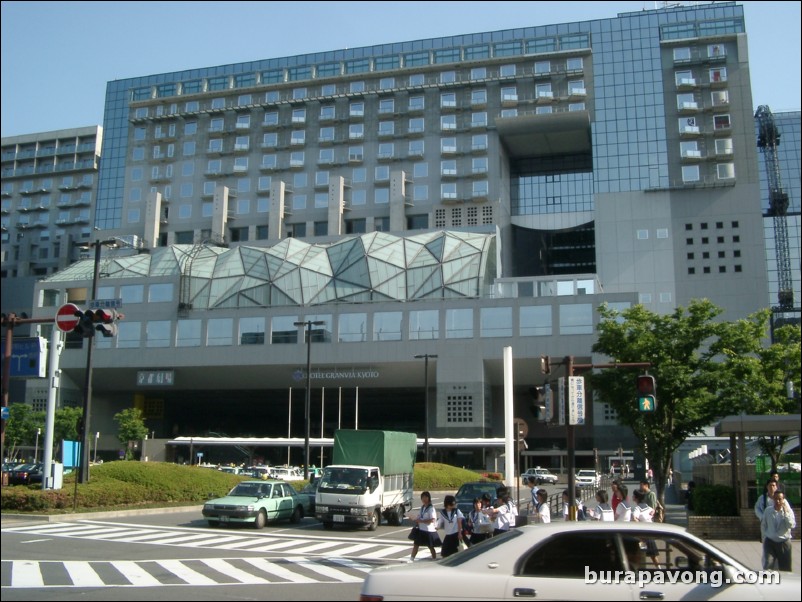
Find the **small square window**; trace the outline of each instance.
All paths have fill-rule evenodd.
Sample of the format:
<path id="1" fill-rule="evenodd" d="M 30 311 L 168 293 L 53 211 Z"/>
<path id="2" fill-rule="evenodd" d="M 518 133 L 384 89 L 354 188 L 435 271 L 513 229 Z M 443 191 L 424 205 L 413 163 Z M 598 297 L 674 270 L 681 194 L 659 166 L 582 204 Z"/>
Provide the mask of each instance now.
<path id="1" fill-rule="evenodd" d="M 704 259 L 709 259 L 710 257 L 710 253 L 708 252 L 703 252 L 702 257 Z"/>
<path id="2" fill-rule="evenodd" d="M 726 255 L 725 251 L 719 251 L 718 253 L 718 257 L 721 258 L 725 258 L 726 256 Z"/>
<path id="3" fill-rule="evenodd" d="M 738 228 L 739 226 L 739 222 L 737 221 L 733 221 L 731 225 L 732 228 Z"/>
<path id="4" fill-rule="evenodd" d="M 723 236 L 719 236 L 721 237 L 717 237 L 717 243 L 722 244 L 726 241 L 725 240 Z"/>
<path id="5" fill-rule="evenodd" d="M 704 236 L 701 240 L 702 244 L 709 244 L 709 238 L 705 237 Z"/>
<path id="6" fill-rule="evenodd" d="M 689 267 L 688 270 L 688 274 L 690 275 L 694 275 L 695 273 L 695 268 L 691 267 Z"/>
<path id="7" fill-rule="evenodd" d="M 716 222 L 716 228 L 718 229 L 722 229 L 723 227 L 723 222 Z"/>
<path id="8" fill-rule="evenodd" d="M 734 267 L 734 271 L 738 273 L 742 272 L 742 266 L 740 265 L 735 265 Z"/>
<path id="9" fill-rule="evenodd" d="M 688 231 L 692 230 L 693 228 L 692 224 L 688 223 L 686 223 L 685 226 L 685 230 Z"/>
<path id="10" fill-rule="evenodd" d="M 708 224 L 706 223 L 701 223 L 700 226 L 702 230 L 707 230 L 708 228 Z"/>
<path id="11" fill-rule="evenodd" d="M 688 245 L 692 245 L 693 243 L 693 238 L 686 238 L 686 244 Z"/>
<path id="12" fill-rule="evenodd" d="M 703 273 L 708 274 L 711 272 L 710 267 L 704 267 L 703 269 Z"/>
<path id="13" fill-rule="evenodd" d="M 719 266 L 719 273 L 726 273 L 726 266 Z"/>
<path id="14" fill-rule="evenodd" d="M 695 254 L 693 253 L 687 253 L 687 259 L 689 260 L 693 260 L 695 256 Z"/>
<path id="15" fill-rule="evenodd" d="M 733 251 L 733 257 L 738 258 L 742 257 L 741 256 L 741 252 L 740 250 L 737 250 Z"/>
<path id="16" fill-rule="evenodd" d="M 734 236 L 733 237 L 733 243 L 739 243 L 740 241 L 740 236 L 736 236 L 738 235 Z"/>

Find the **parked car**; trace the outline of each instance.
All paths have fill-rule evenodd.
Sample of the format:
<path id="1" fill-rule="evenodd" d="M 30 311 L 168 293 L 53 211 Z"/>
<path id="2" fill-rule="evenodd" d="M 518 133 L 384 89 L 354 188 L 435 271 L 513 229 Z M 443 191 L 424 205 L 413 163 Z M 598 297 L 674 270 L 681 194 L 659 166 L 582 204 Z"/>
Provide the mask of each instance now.
<path id="1" fill-rule="evenodd" d="M 278 481 L 247 480 L 237 484 L 226 497 L 210 500 L 204 504 L 202 512 L 210 526 L 231 523 L 250 523 L 255 529 L 262 529 L 269 521 L 288 520 L 293 523 L 297 523 L 306 516 L 311 515 L 307 496 L 299 494 L 289 483 Z"/>
<path id="2" fill-rule="evenodd" d="M 270 470 L 272 478 L 287 481 L 293 481 L 304 480 L 303 474 L 296 468 L 289 468 L 275 467 Z"/>
<path id="3" fill-rule="evenodd" d="M 601 598 L 613 600 L 662 599 L 669 600 L 781 600 L 799 598 L 800 578 L 799 574 L 783 573 L 781 581 L 762 585 L 750 578 L 759 576 L 714 546 L 672 524 L 561 522 L 516 528 L 441 560 L 377 568 L 367 575 L 361 589 L 361 600 L 512 600 L 524 597 L 548 600 L 584 600 Z M 646 557 L 646 540 L 656 543 L 657 555 L 652 559 Z M 692 575 L 693 579 L 669 579 L 667 575 Z"/>
<path id="4" fill-rule="evenodd" d="M 8 471 L 8 485 L 22 484 L 26 485 L 34 483 L 41 483 L 43 478 L 43 463 L 38 463 L 34 464 L 23 464 L 15 466 Z"/>
<path id="5" fill-rule="evenodd" d="M 504 484 L 499 482 L 478 481 L 465 483 L 460 487 L 456 494 L 457 508 L 462 511 L 463 515 L 467 516 L 474 508 L 473 502 L 474 498 L 481 498 L 486 494 L 490 496 L 491 504 L 495 503 L 497 489 Z"/>
<path id="6" fill-rule="evenodd" d="M 548 484 L 556 484 L 560 478 L 544 468 L 537 467 L 528 469 L 521 475 L 522 479 L 525 480 L 530 476 L 534 476 L 537 484 L 547 483 Z"/>
<path id="7" fill-rule="evenodd" d="M 593 469 L 581 469 L 576 472 L 575 482 L 577 487 L 588 487 L 597 488 L 600 486 L 601 478 L 599 474 Z"/>

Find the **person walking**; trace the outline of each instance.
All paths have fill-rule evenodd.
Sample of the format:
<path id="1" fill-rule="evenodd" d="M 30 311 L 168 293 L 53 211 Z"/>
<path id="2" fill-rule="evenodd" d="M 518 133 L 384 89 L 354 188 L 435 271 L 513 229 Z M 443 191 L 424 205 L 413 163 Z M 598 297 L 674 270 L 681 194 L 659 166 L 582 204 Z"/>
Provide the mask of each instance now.
<path id="1" fill-rule="evenodd" d="M 494 536 L 509 531 L 510 527 L 515 525 L 515 517 L 517 513 L 511 500 L 508 487 L 500 487 L 497 491 L 497 498 L 495 507 L 487 510 L 488 517 L 495 522 Z"/>
<path id="2" fill-rule="evenodd" d="M 595 497 L 597 504 L 595 508 L 590 508 L 588 512 L 592 520 L 598 520 L 604 522 L 610 522 L 614 521 L 615 517 L 614 511 L 608 501 L 607 491 L 602 490 L 598 490 Z"/>
<path id="3" fill-rule="evenodd" d="M 414 561 L 421 545 L 425 546 L 429 549 L 432 559 L 437 559 L 437 554 L 435 547 L 442 545 L 436 530 L 436 512 L 431 503 L 431 494 L 427 491 L 423 491 L 420 496 L 421 502 L 421 509 L 419 515 L 414 521 L 416 526 L 410 536 L 413 541 L 413 547 L 410 560 Z"/>
<path id="4" fill-rule="evenodd" d="M 615 512 L 615 521 L 630 522 L 632 513 L 628 501 L 627 503 L 628 490 L 627 486 L 622 483 L 616 489 L 615 494 L 618 498 L 618 503 Z"/>
<path id="5" fill-rule="evenodd" d="M 764 534 L 763 549 L 763 570 L 769 570 L 792 571 L 792 563 L 791 531 L 796 525 L 794 514 L 782 491 L 775 491 L 773 499 L 774 503 L 765 510 L 761 522 L 761 530 Z"/>
<path id="6" fill-rule="evenodd" d="M 452 495 L 447 495 L 444 499 L 444 509 L 440 511 L 437 520 L 437 527 L 444 529 L 444 536 L 442 544 L 441 553 L 442 557 L 445 558 L 459 551 L 459 543 L 463 538 L 463 522 L 464 516 L 460 510 L 456 507 L 456 498 Z"/>
<path id="7" fill-rule="evenodd" d="M 492 525 L 489 518 L 483 511 L 483 499 L 478 497 L 473 500 L 473 509 L 469 514 L 466 520 L 470 537 L 468 541 L 469 545 L 474 545 L 489 538 L 492 532 Z"/>
<path id="8" fill-rule="evenodd" d="M 536 494 L 537 503 L 535 509 L 536 522 L 546 524 L 551 522 L 550 508 L 548 502 L 548 492 L 544 489 L 539 489 Z"/>

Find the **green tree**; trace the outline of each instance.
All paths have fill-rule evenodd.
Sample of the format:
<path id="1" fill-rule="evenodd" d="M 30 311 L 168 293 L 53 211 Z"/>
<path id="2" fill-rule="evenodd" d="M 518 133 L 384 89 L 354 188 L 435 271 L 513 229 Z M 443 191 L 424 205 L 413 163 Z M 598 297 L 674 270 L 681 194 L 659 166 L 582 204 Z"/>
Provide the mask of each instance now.
<path id="1" fill-rule="evenodd" d="M 767 315 L 764 311 L 733 323 L 715 321 L 723 311 L 707 300 L 694 300 L 686 309 L 678 308 L 670 315 L 656 315 L 639 304 L 620 313 L 605 306 L 600 308 L 599 336 L 592 351 L 606 355 L 618 362 L 651 362 L 650 372 L 657 381 L 657 409 L 651 413 L 638 412 L 634 379 L 638 372 L 621 368 L 604 370 L 593 376 L 594 387 L 602 399 L 617 411 L 620 422 L 632 428 L 654 473 L 659 500 L 663 500 L 666 475 L 674 451 L 691 435 L 697 434 L 721 416 L 742 411 L 764 413 L 769 404 L 781 410 L 778 392 L 784 385 L 783 377 L 767 364 L 783 365 L 794 354 L 793 345 L 764 348 Z M 798 378 L 799 348 L 797 343 L 795 364 Z M 745 386 L 750 387 L 749 395 L 744 396 Z"/>
<path id="2" fill-rule="evenodd" d="M 800 391 L 800 327 L 796 325 L 786 325 L 775 330 L 773 344 L 765 346 L 760 338 L 765 336 L 770 318 L 770 310 L 765 310 L 756 314 L 748 319 L 722 325 L 721 335 L 714 347 L 727 360 L 724 366 L 724 377 L 720 383 L 720 396 L 739 412 L 750 414 L 785 414 L 798 412 L 798 399 L 788 396 L 788 383 L 792 383 L 793 391 Z M 771 458 L 773 468 L 777 466 L 781 449 L 786 437 L 767 435 L 759 437 L 761 447 Z"/>
<path id="3" fill-rule="evenodd" d="M 64 440 L 71 441 L 77 441 L 80 439 L 79 422 L 83 414 L 82 408 L 78 407 L 63 407 L 55 411 L 54 420 L 54 436 L 53 455 L 54 459 L 60 458 L 61 445 Z"/>
<path id="4" fill-rule="evenodd" d="M 133 459 L 133 450 L 135 442 L 142 440 L 147 436 L 148 430 L 144 422 L 141 410 L 137 408 L 128 408 L 114 415 L 114 420 L 119 424 L 118 440 L 126 446 L 125 460 L 129 460 Z"/>
<path id="5" fill-rule="evenodd" d="M 41 412 L 35 412 L 30 405 L 22 403 L 14 403 L 9 406 L 9 419 L 7 420 L 5 432 L 5 444 L 7 447 L 6 455 L 10 458 L 17 458 L 20 446 L 34 446 L 37 428 L 45 426 L 39 420 Z"/>

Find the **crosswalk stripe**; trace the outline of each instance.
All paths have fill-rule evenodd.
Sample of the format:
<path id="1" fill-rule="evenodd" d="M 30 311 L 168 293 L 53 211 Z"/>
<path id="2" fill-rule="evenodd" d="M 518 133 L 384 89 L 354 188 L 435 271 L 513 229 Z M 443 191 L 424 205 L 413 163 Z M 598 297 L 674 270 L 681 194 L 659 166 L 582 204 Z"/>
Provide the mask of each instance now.
<path id="1" fill-rule="evenodd" d="M 274 575 L 285 580 L 297 583 L 316 583 L 317 581 L 305 576 L 293 572 L 274 562 L 261 558 L 244 558 L 243 560 L 261 571 Z"/>
<path id="2" fill-rule="evenodd" d="M 330 542 L 317 542 L 310 545 L 301 545 L 301 547 L 292 549 L 291 552 L 293 554 L 306 554 L 314 551 L 318 551 L 335 547 L 342 545 L 342 542 Z M 299 544 L 307 543 L 308 542 L 300 541 Z"/>
<path id="3" fill-rule="evenodd" d="M 111 563 L 133 586 L 158 586 L 163 584 L 138 564 L 137 562 L 131 561 L 115 561 Z"/>
<path id="4" fill-rule="evenodd" d="M 217 584 L 217 582 L 187 566 L 182 561 L 176 560 L 155 560 L 156 564 L 180 578 L 190 585 L 212 585 Z"/>
<path id="5" fill-rule="evenodd" d="M 148 542 L 148 543 L 160 545 L 174 545 L 184 543 L 192 543 L 192 546 L 203 542 L 196 540 L 202 540 L 209 537 L 203 534 L 170 534 L 162 533 L 162 536 L 169 535 L 163 539 L 155 539 Z"/>
<path id="6" fill-rule="evenodd" d="M 223 559 L 198 559 L 204 564 L 217 571 L 235 579 L 244 584 L 261 584 L 270 583 L 270 581 L 242 570 L 234 566 L 229 562 Z"/>
<path id="7" fill-rule="evenodd" d="M 104 582 L 93 568 L 90 563 L 83 561 L 63 561 L 63 565 L 67 572 L 75 587 L 99 587 L 106 586 Z"/>
<path id="8" fill-rule="evenodd" d="M 11 587 L 26 588 L 31 588 L 42 587 L 44 583 L 41 572 L 39 563 L 31 561 L 24 561 L 20 562 L 14 562 L 12 566 L 11 577 Z"/>
<path id="9" fill-rule="evenodd" d="M 376 545 L 372 543 L 362 543 L 360 544 L 352 545 L 352 546 L 338 550 L 338 554 L 343 556 L 348 555 L 371 548 Z"/>
<path id="10" fill-rule="evenodd" d="M 393 555 L 401 553 L 405 556 L 409 554 L 409 546 L 389 546 L 384 549 L 379 549 L 369 554 L 370 558 L 384 558 Z"/>
<path id="11" fill-rule="evenodd" d="M 333 567 L 322 564 L 318 562 L 311 561 L 305 557 L 294 561 L 294 563 L 297 563 L 314 572 L 335 580 L 339 582 L 348 582 L 352 583 L 357 582 L 362 582 L 363 578 L 352 575 Z"/>
<path id="12" fill-rule="evenodd" d="M 285 540 L 259 546 L 248 548 L 248 551 L 257 551 L 261 552 L 278 550 L 284 548 L 290 547 L 298 545 L 298 540 Z M 214 546 L 220 548 L 224 548 L 227 546 Z"/>

